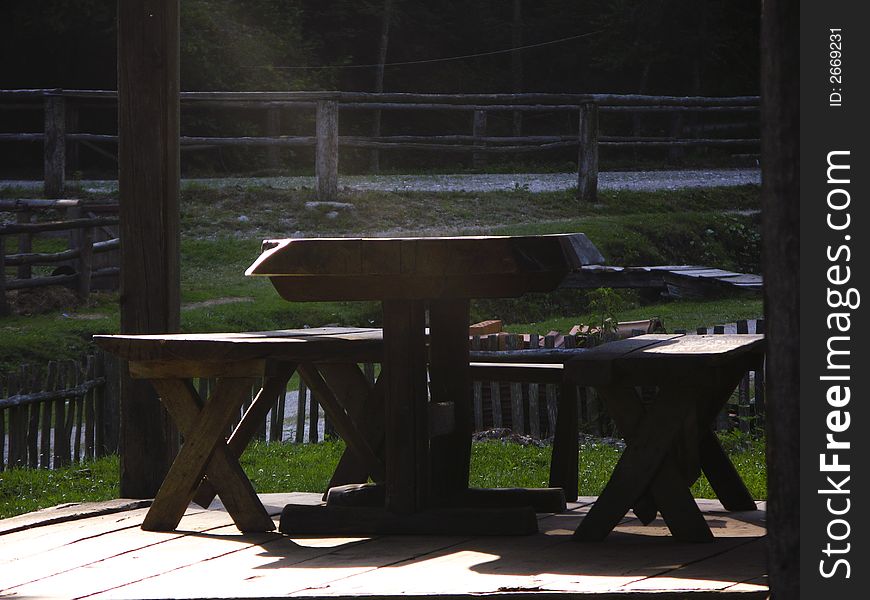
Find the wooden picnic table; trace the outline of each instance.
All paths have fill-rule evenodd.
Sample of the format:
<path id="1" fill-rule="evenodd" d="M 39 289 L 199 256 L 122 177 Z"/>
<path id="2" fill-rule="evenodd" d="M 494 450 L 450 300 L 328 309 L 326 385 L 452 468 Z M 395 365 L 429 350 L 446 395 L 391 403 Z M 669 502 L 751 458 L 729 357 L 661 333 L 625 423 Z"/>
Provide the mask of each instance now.
<path id="1" fill-rule="evenodd" d="M 649 524 L 659 511 L 674 537 L 683 541 L 711 541 L 713 536 L 689 489 L 703 471 L 726 510 L 741 511 L 756 510 L 755 502 L 722 447 L 712 427 L 714 420 L 746 372 L 761 368 L 764 356 L 764 337 L 760 335 L 699 335 L 649 334 L 605 344 L 583 353 L 566 365 L 566 375 L 574 381 L 597 388 L 627 445 L 609 481 L 592 508 L 577 528 L 573 539 L 580 541 L 603 540 L 631 508 L 642 523 Z M 656 386 L 659 392 L 651 400 L 641 397 L 636 386 Z"/>
<path id="2" fill-rule="evenodd" d="M 519 532 L 508 523 L 513 517 L 536 529 L 534 514 L 504 514 L 485 532 L 487 513 L 451 510 L 469 503 L 481 504 L 479 493 L 471 496 L 468 484 L 472 427 L 471 387 L 468 334 L 470 298 L 516 297 L 528 292 L 553 291 L 571 270 L 604 260 L 583 233 L 538 236 L 329 239 L 289 239 L 264 241 L 262 254 L 245 274 L 269 277 L 282 298 L 292 301 L 376 300 L 382 302 L 384 342 L 382 368 L 385 396 L 385 488 L 383 505 L 349 513 L 350 507 L 308 507 L 288 508 L 282 517 L 282 525 L 297 532 L 327 529 L 344 532 L 401 531 L 414 532 L 471 530 L 483 533 Z M 428 355 L 425 333 L 428 315 Z"/>
<path id="3" fill-rule="evenodd" d="M 104 335 L 93 338 L 100 347 L 128 361 L 131 377 L 150 380 L 185 440 L 161 486 L 141 527 L 147 530 L 167 531 L 175 529 L 192 499 L 207 508 L 217 493 L 240 531 L 270 531 L 275 527 L 237 461 L 279 394 L 283 393 L 295 369 L 305 379 L 348 446 L 331 480 L 332 486 L 355 482 L 367 476 L 384 477 L 383 462 L 368 442 L 381 436 L 382 419 L 368 418 L 383 406 L 377 389 L 372 389 L 356 363 L 379 362 L 383 351 L 381 329 L 335 327 L 239 333 L 132 335 Z M 218 378 L 208 398 L 201 398 L 191 380 L 201 377 Z M 247 402 L 251 404 L 227 440 L 225 435 Z M 252 385 L 261 377 L 263 385 L 252 402 Z"/>

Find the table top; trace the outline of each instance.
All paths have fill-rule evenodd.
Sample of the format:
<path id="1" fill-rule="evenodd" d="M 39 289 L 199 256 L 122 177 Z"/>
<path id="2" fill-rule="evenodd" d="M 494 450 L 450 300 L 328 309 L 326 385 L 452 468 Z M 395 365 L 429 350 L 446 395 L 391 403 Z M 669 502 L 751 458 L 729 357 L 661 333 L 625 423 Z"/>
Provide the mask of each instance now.
<path id="1" fill-rule="evenodd" d="M 235 333 L 170 334 L 148 335 L 98 335 L 93 338 L 101 348 L 129 361 L 241 361 L 267 358 L 295 362 L 317 362 L 340 359 L 344 361 L 377 362 L 381 358 L 383 337 L 381 328 L 324 327 L 317 328 Z"/>
<path id="2" fill-rule="evenodd" d="M 759 362 L 764 353 L 764 336 L 755 334 L 724 334 L 702 335 L 666 334 L 647 334 L 604 344 L 580 354 L 565 367 L 572 378 L 589 385 L 637 381 L 649 382 L 664 381 L 688 374 L 699 369 L 725 364 L 735 360 L 744 359 L 748 365 Z"/>
<path id="3" fill-rule="evenodd" d="M 569 272 L 585 264 L 600 263 L 605 259 L 583 233 L 533 236 L 492 236 L 393 238 L 302 238 L 264 241 L 262 254 L 245 273 L 250 276 L 268 276 L 283 298 L 296 301 L 415 299 L 511 297 L 530 292 L 553 291 Z"/>

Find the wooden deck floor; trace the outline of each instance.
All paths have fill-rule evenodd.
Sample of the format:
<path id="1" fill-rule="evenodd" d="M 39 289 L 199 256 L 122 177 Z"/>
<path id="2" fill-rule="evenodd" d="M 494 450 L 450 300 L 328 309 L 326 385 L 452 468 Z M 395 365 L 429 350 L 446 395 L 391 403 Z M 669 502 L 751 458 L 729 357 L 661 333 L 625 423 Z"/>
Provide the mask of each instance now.
<path id="1" fill-rule="evenodd" d="M 264 598 L 281 597 L 330 598 L 393 595 L 448 598 L 491 596 L 513 599 L 539 593 L 562 598 L 628 598 L 656 593 L 657 600 L 690 597 L 715 597 L 766 598 L 764 512 L 726 514 L 717 501 L 699 501 L 717 540 L 709 544 L 678 543 L 669 537 L 661 521 L 645 527 L 630 517 L 603 543 L 585 544 L 571 543 L 570 534 L 595 498 L 583 498 L 566 513 L 539 515 L 541 533 L 530 537 L 387 536 L 372 538 L 293 538 L 277 534 L 240 534 L 217 503 L 208 511 L 191 506 L 181 522 L 181 531 L 169 533 L 143 532 L 139 527 L 146 510 L 141 503 L 117 501 L 102 505 L 51 509 L 0 521 L 0 598 Z M 263 494 L 261 498 L 275 517 L 287 502 L 313 504 L 319 502 L 319 494 Z"/>

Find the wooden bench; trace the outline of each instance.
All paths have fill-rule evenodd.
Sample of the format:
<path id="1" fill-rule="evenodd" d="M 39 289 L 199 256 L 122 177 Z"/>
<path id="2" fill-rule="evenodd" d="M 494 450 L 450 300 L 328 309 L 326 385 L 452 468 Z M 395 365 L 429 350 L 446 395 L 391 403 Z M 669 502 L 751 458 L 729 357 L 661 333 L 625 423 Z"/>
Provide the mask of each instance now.
<path id="1" fill-rule="evenodd" d="M 149 379 L 184 438 L 184 443 L 170 469 L 144 521 L 142 529 L 162 531 L 175 529 L 192 499 L 206 508 L 217 493 L 240 531 L 269 531 L 275 527 L 239 464 L 238 459 L 295 370 L 306 380 L 347 446 L 330 485 L 364 481 L 371 475 L 381 481 L 386 474 L 380 452 L 369 441 L 383 438 L 383 397 L 371 387 L 356 363 L 379 362 L 383 353 L 380 329 L 322 328 L 243 333 L 94 336 L 98 346 L 128 361 L 131 377 Z M 230 426 L 246 401 L 257 378 L 262 378 L 263 386 L 228 439 L 224 439 Z M 200 398 L 191 380 L 200 377 L 214 377 L 218 379 L 208 399 Z"/>
<path id="2" fill-rule="evenodd" d="M 755 503 L 720 444 L 712 428 L 713 421 L 745 373 L 761 367 L 764 355 L 764 338 L 760 335 L 685 335 L 651 334 L 605 344 L 581 354 L 566 365 L 566 375 L 573 381 L 597 388 L 627 445 L 607 485 L 573 535 L 578 542 L 603 540 L 631 508 L 644 524 L 651 522 L 659 511 L 675 538 L 685 541 L 711 541 L 713 536 L 689 489 L 703 471 L 724 507 L 733 511 L 756 510 Z M 644 403 L 635 386 L 657 386 L 658 394 L 651 403 Z"/>
<path id="3" fill-rule="evenodd" d="M 490 362 L 471 362 L 472 380 L 506 381 L 520 383 L 551 384 L 560 386 L 549 476 L 549 485 L 553 488 L 561 488 L 564 492 L 565 500 L 569 502 L 575 501 L 578 496 L 579 452 L 577 401 L 568 401 L 575 398 L 576 383 L 565 377 L 564 362 L 570 360 L 584 350 L 571 350 L 545 351 L 528 350 L 508 353 L 492 352 Z M 520 359 L 530 362 L 499 362 L 499 355 L 503 355 L 505 359 L 516 361 Z"/>

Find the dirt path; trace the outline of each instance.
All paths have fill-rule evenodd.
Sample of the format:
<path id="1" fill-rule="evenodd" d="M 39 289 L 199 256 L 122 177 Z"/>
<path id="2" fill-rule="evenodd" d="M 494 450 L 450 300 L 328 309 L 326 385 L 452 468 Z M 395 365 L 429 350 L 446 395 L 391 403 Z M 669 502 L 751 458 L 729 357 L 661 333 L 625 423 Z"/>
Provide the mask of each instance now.
<path id="1" fill-rule="evenodd" d="M 399 192 L 452 192 L 459 191 L 484 192 L 526 190 L 532 192 L 561 191 L 577 186 L 577 173 L 546 173 L 542 174 L 477 174 L 341 176 L 340 187 L 351 190 L 365 190 Z M 603 190 L 639 190 L 644 191 L 757 184 L 761 181 L 760 169 L 755 168 L 736 169 L 710 169 L 651 171 L 612 171 L 599 173 L 599 188 Z M 182 185 L 224 187 L 254 185 L 283 189 L 299 189 L 314 188 L 314 176 L 291 177 L 184 179 Z M 86 191 L 111 191 L 117 188 L 117 181 L 82 180 L 81 185 Z M 41 181 L 0 180 L 0 189 L 14 187 L 29 189 L 40 189 Z"/>

